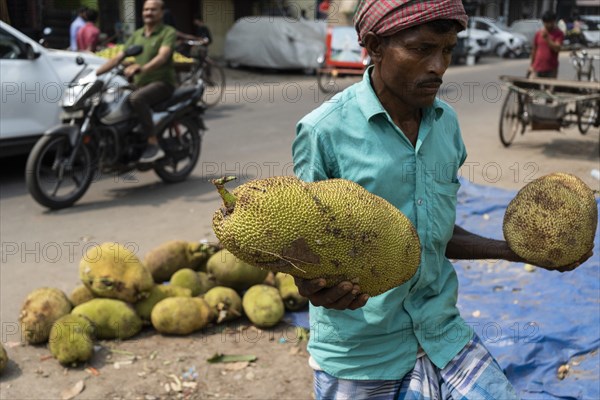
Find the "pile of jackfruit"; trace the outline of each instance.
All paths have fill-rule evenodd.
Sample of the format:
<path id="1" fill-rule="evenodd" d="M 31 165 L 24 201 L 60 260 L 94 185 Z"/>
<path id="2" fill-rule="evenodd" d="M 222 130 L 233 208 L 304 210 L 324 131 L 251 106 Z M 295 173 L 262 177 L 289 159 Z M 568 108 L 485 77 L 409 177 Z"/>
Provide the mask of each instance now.
<path id="1" fill-rule="evenodd" d="M 109 59 L 114 57 L 120 52 L 125 50 L 124 44 L 117 44 L 112 47 L 108 47 L 102 50 L 95 53 L 98 56 Z M 194 59 L 185 56 L 179 52 L 175 51 L 172 57 L 174 63 L 182 64 L 193 63 Z M 133 61 L 133 56 L 125 60 L 126 62 Z"/>
<path id="2" fill-rule="evenodd" d="M 79 263 L 79 276 L 82 282 L 68 296 L 60 289 L 46 287 L 35 290 L 27 296 L 21 309 L 19 320 L 23 339 L 30 344 L 47 344 L 51 353 L 60 363 L 68 366 L 87 361 L 94 355 L 94 340 L 128 339 L 136 335 L 146 326 L 150 325 L 164 335 L 187 335 L 198 331 L 212 324 L 219 324 L 245 316 L 258 328 L 268 328 L 277 325 L 282 319 L 286 309 L 297 311 L 307 306 L 307 299 L 300 295 L 292 277 L 284 274 L 272 274 L 241 261 L 219 245 L 176 240 L 164 243 L 147 254 L 143 261 L 121 244 L 109 242 L 88 248 Z M 6 352 L 0 349 L 0 371 L 7 362 Z"/>

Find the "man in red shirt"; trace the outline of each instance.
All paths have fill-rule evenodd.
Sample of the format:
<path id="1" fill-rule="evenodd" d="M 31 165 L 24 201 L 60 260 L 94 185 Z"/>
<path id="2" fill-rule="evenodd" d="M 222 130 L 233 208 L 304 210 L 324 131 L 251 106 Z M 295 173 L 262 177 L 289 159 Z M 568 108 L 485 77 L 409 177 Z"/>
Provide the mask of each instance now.
<path id="1" fill-rule="evenodd" d="M 556 25 L 556 16 L 552 11 L 548 11 L 543 14 L 542 19 L 544 27 L 537 31 L 534 38 L 532 50 L 531 64 L 528 71 L 535 77 L 552 78 L 557 78 L 559 62 L 558 59 L 560 49 L 564 39 L 564 34 Z"/>
<path id="2" fill-rule="evenodd" d="M 88 9 L 86 15 L 86 23 L 77 33 L 76 42 L 77 40 L 77 47 L 79 51 L 88 51 L 95 52 L 99 37 L 100 31 L 95 25 L 98 15 L 97 11 L 92 9 Z"/>

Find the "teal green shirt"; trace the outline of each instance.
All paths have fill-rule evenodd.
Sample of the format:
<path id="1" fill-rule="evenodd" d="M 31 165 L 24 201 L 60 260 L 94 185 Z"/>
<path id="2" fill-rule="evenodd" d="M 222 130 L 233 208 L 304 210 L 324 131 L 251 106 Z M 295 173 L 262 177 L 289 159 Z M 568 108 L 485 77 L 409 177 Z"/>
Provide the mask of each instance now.
<path id="1" fill-rule="evenodd" d="M 436 99 L 432 107 L 423 109 L 416 147 L 411 144 L 384 109 L 372 88 L 368 68 L 362 81 L 350 87 L 303 118 L 297 125 L 297 136 L 293 145 L 294 172 L 301 179 L 308 182 L 334 178 L 344 178 L 358 183 L 369 191 L 386 199 L 404 213 L 416 227 L 422 246 L 422 260 L 416 275 L 407 283 L 372 298 L 361 309 L 340 311 L 310 306 L 311 333 L 308 348 L 311 355 L 323 370 L 338 378 L 364 380 L 399 380 L 414 367 L 419 344 L 436 366 L 443 368 L 471 339 L 472 331 L 462 319 L 456 306 L 458 282 L 453 266 L 445 256 L 446 246 L 452 235 L 455 221 L 458 170 L 467 157 L 455 111 L 448 105 Z"/>
<path id="2" fill-rule="evenodd" d="M 160 24 L 153 31 L 149 37 L 145 36 L 143 27 L 135 31 L 132 35 L 126 42 L 124 48 L 134 45 L 141 45 L 143 48 L 143 52 L 135 57 L 135 62 L 140 65 L 144 65 L 154 58 L 158 54 L 159 48 L 165 46 L 174 49 L 176 40 L 176 30 L 171 26 Z M 146 73 L 135 75 L 134 82 L 139 88 L 151 82 L 160 81 L 175 85 L 176 81 L 175 70 L 173 65 L 172 56 L 168 61 L 156 69 Z"/>

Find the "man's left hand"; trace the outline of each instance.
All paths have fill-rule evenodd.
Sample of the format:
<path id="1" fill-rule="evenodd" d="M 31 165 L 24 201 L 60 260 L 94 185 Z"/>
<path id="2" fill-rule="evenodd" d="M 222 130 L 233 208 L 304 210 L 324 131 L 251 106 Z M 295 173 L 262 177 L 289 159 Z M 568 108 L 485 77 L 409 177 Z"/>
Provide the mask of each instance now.
<path id="1" fill-rule="evenodd" d="M 136 74 L 141 72 L 142 68 L 139 64 L 132 64 L 125 68 L 124 73 L 124 74 L 127 78 L 131 78 L 132 77 Z"/>

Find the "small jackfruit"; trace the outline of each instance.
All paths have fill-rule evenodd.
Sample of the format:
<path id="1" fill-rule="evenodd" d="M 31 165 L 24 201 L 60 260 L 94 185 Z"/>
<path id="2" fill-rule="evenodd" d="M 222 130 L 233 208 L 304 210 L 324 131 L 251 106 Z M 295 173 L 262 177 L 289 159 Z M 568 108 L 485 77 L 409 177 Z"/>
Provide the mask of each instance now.
<path id="1" fill-rule="evenodd" d="M 190 290 L 192 296 L 196 296 L 200 294 L 202 289 L 201 285 L 200 278 L 197 272 L 193 270 L 188 268 L 184 268 L 179 270 L 173 274 L 170 280 L 170 285 L 178 287 L 186 288 Z"/>
<path id="2" fill-rule="evenodd" d="M 54 323 L 51 329 L 49 339 L 49 348 L 52 355 L 62 364 L 70 364 L 87 361 L 92 358 L 94 353 L 93 324 L 86 318 L 79 315 L 68 314 L 62 317 Z"/>
<path id="3" fill-rule="evenodd" d="M 81 284 L 74 288 L 70 294 L 69 299 L 73 306 L 76 306 L 84 303 L 96 297 L 95 296 L 92 291 L 85 285 Z"/>
<path id="4" fill-rule="evenodd" d="M 8 364 L 9 359 L 6 351 L 4 348 L 4 347 L 0 341 L 0 376 Z"/>
<path id="5" fill-rule="evenodd" d="M 260 284 L 252 287 L 245 292 L 242 300 L 243 310 L 250 321 L 256 326 L 260 328 L 266 328 L 274 326 L 284 317 L 285 309 L 283 302 L 277 289 L 271 286 Z"/>
<path id="6" fill-rule="evenodd" d="M 137 302 L 134 306 L 136 312 L 140 318 L 145 321 L 150 321 L 152 310 L 157 303 L 169 297 L 191 297 L 192 295 L 191 290 L 187 288 L 169 285 L 155 285 L 151 290 L 148 297 Z"/>
<path id="7" fill-rule="evenodd" d="M 291 311 L 297 311 L 307 306 L 308 302 L 307 298 L 300 295 L 298 288 L 295 283 L 293 276 L 282 273 L 277 273 L 275 276 L 275 285 L 279 291 L 281 297 L 287 309 Z"/>
<path id="8" fill-rule="evenodd" d="M 27 297 L 21 309 L 19 318 L 22 334 L 26 341 L 33 344 L 47 342 L 51 327 L 54 322 L 63 316 L 71 312 L 72 306 L 65 293 L 58 289 L 54 288 L 39 288 L 30 293 Z"/>
<path id="9" fill-rule="evenodd" d="M 94 326 L 94 336 L 99 339 L 125 339 L 135 335 L 142 329 L 142 321 L 131 305 L 120 300 L 105 298 L 96 298 L 74 308 L 70 314 L 83 316 L 92 322 Z"/>
<path id="10" fill-rule="evenodd" d="M 240 292 L 247 289 L 252 286 L 263 282 L 267 276 L 269 271 L 257 268 L 241 260 L 225 249 L 224 249 L 211 256 L 207 263 L 207 271 L 210 276 L 214 277 L 218 285 L 232 288 Z"/>
<path id="11" fill-rule="evenodd" d="M 415 273 L 420 263 L 421 248 L 418 235 L 410 220 L 396 208 L 381 197 L 372 194 L 357 184 L 348 180 L 333 179 L 307 184 L 292 176 L 269 178 L 250 181 L 239 186 L 230 194 L 223 186 L 231 177 L 213 181 L 224 201 L 224 206 L 215 212 L 213 218 L 213 230 L 223 246 L 239 258 L 255 266 L 277 272 L 284 272 L 303 279 L 326 278 L 329 287 L 347 279 L 360 285 L 362 291 L 372 296 L 380 294 L 409 280 Z"/>
<path id="12" fill-rule="evenodd" d="M 197 273 L 200 281 L 200 295 L 204 294 L 214 287 L 218 286 L 216 281 L 213 276 L 209 276 L 206 272 L 201 271 Z"/>
<path id="13" fill-rule="evenodd" d="M 192 333 L 201 329 L 208 325 L 212 318 L 213 314 L 209 306 L 204 299 L 200 298 L 184 297 L 170 297 L 159 302 L 152 311 L 151 316 L 152 326 L 159 332 L 164 334 L 185 335 Z"/>
<path id="14" fill-rule="evenodd" d="M 152 275 L 155 282 L 160 283 L 170 280 L 172 275 L 180 269 L 189 268 L 197 271 L 205 268 L 207 260 L 219 249 L 219 245 L 197 242 L 190 242 L 179 240 L 173 240 L 162 244 L 149 252 L 144 259 L 144 263 Z"/>
<path id="15" fill-rule="evenodd" d="M 133 303 L 147 296 L 154 283 L 151 274 L 134 253 L 118 243 L 107 242 L 88 249 L 80 261 L 79 272 L 81 281 L 98 297 L 113 298 Z"/>
<path id="16" fill-rule="evenodd" d="M 580 179 L 574 175 L 563 173 L 553 173 L 538 178 L 524 186 L 511 201 L 506 210 L 503 223 L 503 234 L 510 248 L 518 255 L 531 263 L 551 269 L 554 269 L 569 265 L 578 261 L 594 247 L 593 243 L 598 222 L 598 210 L 593 191 Z"/>
<path id="17" fill-rule="evenodd" d="M 229 321 L 241 317 L 242 313 L 242 300 L 238 293 L 233 289 L 221 286 L 216 286 L 208 291 L 203 297 L 206 302 L 213 310 L 217 318 L 217 323 Z"/>

